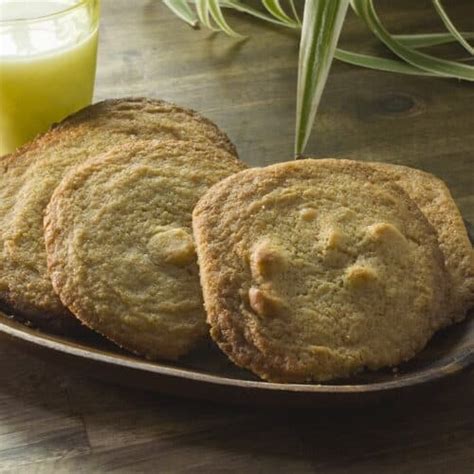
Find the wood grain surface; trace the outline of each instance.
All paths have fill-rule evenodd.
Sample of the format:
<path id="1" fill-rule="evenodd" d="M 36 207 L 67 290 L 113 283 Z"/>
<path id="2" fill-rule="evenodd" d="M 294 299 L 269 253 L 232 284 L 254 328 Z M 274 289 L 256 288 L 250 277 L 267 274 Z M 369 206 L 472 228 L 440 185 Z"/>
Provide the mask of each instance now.
<path id="1" fill-rule="evenodd" d="M 467 373 L 426 396 L 401 399 L 388 403 L 328 412 L 315 405 L 311 410 L 299 411 L 239 407 L 176 399 L 110 385 L 79 376 L 0 344 L 0 472 L 37 473 L 153 472 L 166 473 L 379 473 L 472 473 L 474 469 L 474 372 Z M 194 31 L 179 21 L 157 0 L 103 0 L 101 37 L 96 99 L 129 95 L 145 95 L 170 100 L 196 109 L 213 119 L 232 137 L 245 161 L 256 166 L 290 159 L 293 146 L 296 71 L 298 42 L 295 33 L 268 26 L 235 14 L 229 21 L 249 38 L 240 42 L 202 30 Z M 465 217 L 474 223 L 474 85 L 455 81 L 410 77 L 370 71 L 336 63 L 331 73 L 308 152 L 318 156 L 356 157 L 412 165 L 435 173 L 448 183 Z M 376 2 L 389 29 L 395 32 L 442 31 L 443 26 L 433 13 L 428 0 L 381 1 Z M 344 28 L 342 43 L 353 49 L 384 53 L 352 14 Z M 474 30 L 474 5 L 472 0 L 448 0 L 444 3 L 463 30 Z M 467 55 L 462 49 L 452 47 L 439 49 L 447 54 Z"/>

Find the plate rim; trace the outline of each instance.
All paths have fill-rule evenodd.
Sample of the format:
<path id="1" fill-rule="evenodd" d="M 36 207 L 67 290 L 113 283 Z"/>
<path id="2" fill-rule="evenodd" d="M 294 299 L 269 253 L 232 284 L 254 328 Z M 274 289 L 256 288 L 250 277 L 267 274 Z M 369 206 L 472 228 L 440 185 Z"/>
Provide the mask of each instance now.
<path id="1" fill-rule="evenodd" d="M 13 319 L 4 313 L 0 311 L 0 332 L 14 339 L 58 353 L 63 353 L 78 359 L 86 359 L 96 363 L 111 364 L 116 367 L 154 374 L 158 376 L 171 377 L 188 381 L 248 390 L 256 390 L 270 392 L 287 392 L 305 394 L 364 394 L 394 391 L 426 384 L 464 371 L 474 365 L 474 345 L 470 345 L 458 353 L 445 365 L 423 370 L 415 374 L 407 376 L 402 379 L 364 384 L 340 384 L 336 385 L 324 384 L 278 383 L 254 380 L 248 380 L 204 373 L 196 369 L 173 367 L 162 365 L 167 363 L 154 362 L 132 358 L 123 354 L 110 355 L 102 349 L 94 347 L 92 353 L 88 345 L 78 341 L 62 341 L 62 336 L 45 333 L 29 327 Z"/>

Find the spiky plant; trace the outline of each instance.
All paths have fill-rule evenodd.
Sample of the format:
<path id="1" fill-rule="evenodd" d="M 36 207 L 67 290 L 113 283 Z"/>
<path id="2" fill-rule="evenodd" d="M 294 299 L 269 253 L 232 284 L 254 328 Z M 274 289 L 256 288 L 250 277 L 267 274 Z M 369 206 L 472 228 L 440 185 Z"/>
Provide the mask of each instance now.
<path id="1" fill-rule="evenodd" d="M 402 35 L 393 35 L 385 28 L 376 11 L 373 0 L 307 0 L 304 5 L 304 12 L 302 22 L 299 16 L 293 0 L 287 0 L 284 8 L 280 0 L 260 0 L 261 5 L 258 9 L 242 0 L 162 0 L 179 17 L 195 28 L 200 24 L 213 30 L 220 30 L 233 37 L 241 37 L 228 23 L 224 15 L 224 10 L 235 10 L 283 27 L 301 30 L 297 95 L 296 131 L 295 136 L 295 155 L 302 154 L 310 136 L 320 99 L 324 89 L 333 58 L 358 66 L 390 72 L 474 81 L 474 67 L 465 62 L 448 60 L 420 51 L 426 47 L 453 42 L 458 42 L 470 55 L 474 55 L 474 49 L 467 40 L 474 38 L 474 33 L 460 32 L 449 16 L 439 0 L 432 0 L 433 7 L 445 25 L 447 32 L 441 33 Z M 379 40 L 396 55 L 398 59 L 392 59 L 369 55 L 337 48 L 337 44 L 349 5 Z"/>

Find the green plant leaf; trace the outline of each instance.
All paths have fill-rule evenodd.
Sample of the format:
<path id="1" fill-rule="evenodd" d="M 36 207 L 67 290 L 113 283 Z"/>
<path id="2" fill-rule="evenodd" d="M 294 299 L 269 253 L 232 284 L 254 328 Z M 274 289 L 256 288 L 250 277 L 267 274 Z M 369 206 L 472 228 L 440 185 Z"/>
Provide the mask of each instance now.
<path id="1" fill-rule="evenodd" d="M 290 5 L 293 15 L 295 19 L 299 26 L 300 24 L 301 26 L 301 21 L 295 6 L 294 1 L 295 0 L 289 0 Z"/>
<path id="2" fill-rule="evenodd" d="M 294 24 L 292 22 L 291 24 L 285 23 L 262 11 L 258 9 L 252 7 L 244 3 L 240 0 L 220 0 L 219 3 L 222 9 L 223 8 L 229 9 L 233 10 L 250 15 L 261 20 L 281 26 L 295 28 Z M 200 0 L 188 0 L 188 3 L 194 4 L 196 5 Z M 300 26 L 297 24 L 296 28 Z"/>
<path id="3" fill-rule="evenodd" d="M 391 36 L 382 24 L 375 11 L 372 0 L 351 0 L 351 3 L 357 12 L 364 20 L 373 33 L 395 54 L 410 64 L 428 72 L 441 76 L 462 79 L 470 81 L 474 81 L 474 67 L 469 65 L 442 59 L 423 53 L 404 45 Z"/>
<path id="4" fill-rule="evenodd" d="M 281 26 L 292 28 L 300 28 L 301 23 L 293 0 L 289 0 L 290 7 L 294 16 L 295 20 L 290 18 L 290 22 L 280 20 L 262 11 L 244 3 L 240 0 L 216 0 L 220 10 L 221 20 L 225 20 L 222 14 L 222 8 L 230 9 L 244 13 L 264 21 Z M 428 34 L 419 34 L 393 35 L 393 38 L 400 42 L 402 45 L 414 48 L 421 48 L 452 43 L 458 40 L 450 33 L 430 33 Z M 171 8 L 173 12 L 193 26 L 197 26 L 198 20 L 187 3 L 197 4 L 200 0 L 163 0 L 165 4 Z M 360 58 L 355 56 L 351 59 L 348 57 L 352 54 L 359 55 L 359 53 L 346 52 L 350 55 L 340 55 L 348 58 L 346 62 L 363 67 L 365 60 L 363 53 Z M 381 70 L 397 72 L 398 66 L 380 63 L 382 64 Z M 460 32 L 464 39 L 474 39 L 474 32 Z M 222 24 L 220 29 L 233 36 L 242 36 L 237 34 L 230 28 L 223 28 Z M 370 68 L 377 69 L 376 64 L 371 59 L 368 63 Z M 181 10 L 182 4 L 186 5 L 186 9 L 185 13 L 181 14 Z M 215 20 L 210 10 L 210 0 L 208 0 L 209 11 Z M 416 71 L 416 69 L 410 69 L 410 71 Z"/>
<path id="5" fill-rule="evenodd" d="M 244 13 L 248 14 L 254 17 L 280 26 L 293 27 L 261 11 L 247 5 L 238 0 L 221 0 L 221 6 L 225 8 L 229 8 Z"/>
<path id="6" fill-rule="evenodd" d="M 374 56 L 336 48 L 335 58 L 346 63 L 362 67 L 388 72 L 400 73 L 404 74 L 437 77 L 437 75 L 420 69 L 402 61 Z M 430 34 L 394 35 L 394 37 L 404 45 L 419 48 L 440 45 L 454 42 L 457 40 L 449 33 L 433 33 Z M 466 38 L 474 38 L 474 33 L 465 31 L 462 35 Z"/>
<path id="7" fill-rule="evenodd" d="M 359 6 L 354 0 L 350 0 L 350 5 L 353 11 L 359 16 L 361 16 L 361 12 Z"/>
<path id="8" fill-rule="evenodd" d="M 213 19 L 219 28 L 229 36 L 239 38 L 243 36 L 237 33 L 229 26 L 222 13 L 220 5 L 218 0 L 208 0 L 209 10 L 211 14 Z"/>
<path id="9" fill-rule="evenodd" d="M 195 0 L 197 14 L 201 23 L 209 29 L 215 31 L 219 31 L 219 29 L 215 27 L 211 22 L 210 15 L 210 9 L 209 0 Z"/>
<path id="10" fill-rule="evenodd" d="M 297 25 L 297 22 L 287 15 L 281 6 L 279 0 L 262 0 L 263 5 L 274 17 L 278 19 L 284 23 Z"/>
<path id="11" fill-rule="evenodd" d="M 452 34 L 448 33 L 432 33 L 430 34 L 423 34 L 401 35 L 393 35 L 393 38 L 400 42 L 402 45 L 414 48 L 419 48 L 428 47 L 446 44 L 451 43 L 456 41 Z M 469 39 L 474 38 L 474 32 L 462 32 L 463 37 Z"/>
<path id="12" fill-rule="evenodd" d="M 304 150 L 310 135 L 321 96 L 325 86 L 349 3 L 349 0 L 312 0 L 305 3 L 299 55 L 299 63 L 297 93 L 297 110 L 295 148 L 295 155 L 300 155 Z"/>
<path id="13" fill-rule="evenodd" d="M 445 25 L 447 29 L 452 35 L 459 43 L 463 47 L 472 55 L 474 55 L 474 49 L 466 40 L 461 33 L 452 22 L 442 5 L 440 0 L 431 0 L 438 14 Z"/>
<path id="14" fill-rule="evenodd" d="M 411 75 L 432 76 L 436 75 L 415 67 L 402 61 L 363 54 L 358 53 L 337 48 L 335 54 L 335 58 L 346 63 L 358 66 L 381 71 L 406 74 Z"/>
<path id="15" fill-rule="evenodd" d="M 335 58 L 346 63 L 358 66 L 382 71 L 414 75 L 438 77 L 438 75 L 433 73 L 428 72 L 413 66 L 403 61 L 385 58 L 359 53 L 337 48 L 335 54 Z M 457 40 L 449 33 L 434 33 L 432 34 L 394 35 L 395 38 L 405 45 L 418 48 L 440 45 L 454 42 Z M 474 38 L 474 33 L 470 32 L 466 32 L 462 34 L 467 38 Z M 460 58 L 459 61 L 464 61 Z"/>
<path id="16" fill-rule="evenodd" d="M 449 77 L 474 81 L 474 66 L 464 63 L 474 60 L 473 56 L 455 61 L 444 60 L 428 54 L 422 53 L 416 49 L 450 43 L 457 41 L 472 55 L 473 49 L 466 40 L 474 38 L 474 32 L 459 32 L 447 15 L 439 0 L 432 0 L 449 33 L 414 34 L 406 35 L 392 35 L 385 29 L 374 8 L 372 0 L 306 0 L 302 26 L 293 0 L 288 0 L 294 18 L 288 15 L 281 6 L 281 0 L 261 0 L 266 12 L 249 6 L 242 0 L 187 0 L 187 3 L 194 3 L 200 21 L 209 28 L 215 31 L 221 30 L 232 36 L 237 35 L 224 18 L 222 8 L 232 9 L 280 26 L 298 29 L 302 28 L 299 58 L 295 152 L 298 156 L 303 152 L 309 138 L 316 113 L 334 56 L 344 62 L 363 67 L 385 71 L 426 76 Z M 356 13 L 365 21 L 369 28 L 400 60 L 380 57 L 344 50 L 336 47 L 349 2 Z M 194 26 L 198 23 L 196 17 L 184 0 L 163 0 L 168 7 L 181 18 Z"/>
<path id="17" fill-rule="evenodd" d="M 186 0 L 163 0 L 163 3 L 178 17 L 183 20 L 194 28 L 198 27 L 198 18 L 192 10 Z"/>

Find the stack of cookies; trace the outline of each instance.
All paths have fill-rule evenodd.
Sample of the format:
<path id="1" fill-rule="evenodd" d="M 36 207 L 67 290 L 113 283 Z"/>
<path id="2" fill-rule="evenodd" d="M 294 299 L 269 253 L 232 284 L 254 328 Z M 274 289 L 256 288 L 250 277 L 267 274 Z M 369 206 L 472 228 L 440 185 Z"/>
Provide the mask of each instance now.
<path id="1" fill-rule="evenodd" d="M 474 301 L 474 255 L 461 216 L 444 183 L 429 174 L 401 166 L 328 159 L 296 161 L 247 170 L 227 136 L 211 122 L 192 111 L 160 101 L 144 99 L 122 99 L 102 102 L 79 112 L 1 162 L 0 213 L 3 251 L 0 255 L 0 299 L 7 308 L 45 330 L 73 333 L 82 323 L 126 349 L 149 359 L 175 359 L 193 350 L 208 333 L 230 360 L 267 380 L 285 382 L 323 381 L 351 375 L 365 368 L 374 369 L 397 365 L 418 353 L 438 329 L 462 319 Z"/>
<path id="2" fill-rule="evenodd" d="M 144 99 L 107 100 L 87 108 L 68 119 L 14 154 L 2 159 L 0 208 L 2 252 L 0 259 L 0 299 L 8 309 L 47 331 L 75 333 L 80 325 L 78 320 L 126 348 L 149 358 L 175 358 L 189 351 L 206 332 L 206 326 L 191 228 L 191 211 L 203 193 L 218 181 L 245 168 L 228 138 L 214 124 L 192 111 L 160 101 Z"/>

